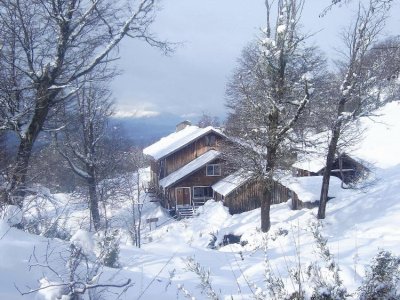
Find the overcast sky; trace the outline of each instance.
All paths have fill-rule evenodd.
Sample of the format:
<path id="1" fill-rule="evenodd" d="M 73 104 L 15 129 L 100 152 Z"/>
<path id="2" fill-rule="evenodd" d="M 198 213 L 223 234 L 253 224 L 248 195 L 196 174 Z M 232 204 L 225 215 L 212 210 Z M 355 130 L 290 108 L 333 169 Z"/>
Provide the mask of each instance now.
<path id="1" fill-rule="evenodd" d="M 126 39 L 120 47 L 120 58 L 118 65 L 123 74 L 115 79 L 112 86 L 117 105 L 118 116 L 133 116 L 140 117 L 168 113 L 176 114 L 186 119 L 193 118 L 203 112 L 223 118 L 225 113 L 224 100 L 225 87 L 243 47 L 257 36 L 261 28 L 265 27 L 265 15 L 264 0 L 164 0 L 162 4 L 163 8 L 157 15 L 153 30 L 160 38 L 183 43 L 171 56 L 167 57 L 144 43 Z M 309 42 L 317 44 L 331 57 L 337 54 L 334 49 L 340 46 L 339 32 L 350 23 L 355 7 L 336 7 L 323 18 L 318 17 L 322 10 L 330 4 L 331 0 L 307 0 L 302 19 L 305 32 L 317 33 Z M 400 27 L 400 6 L 395 6 L 392 10 L 386 34 L 397 34 Z"/>

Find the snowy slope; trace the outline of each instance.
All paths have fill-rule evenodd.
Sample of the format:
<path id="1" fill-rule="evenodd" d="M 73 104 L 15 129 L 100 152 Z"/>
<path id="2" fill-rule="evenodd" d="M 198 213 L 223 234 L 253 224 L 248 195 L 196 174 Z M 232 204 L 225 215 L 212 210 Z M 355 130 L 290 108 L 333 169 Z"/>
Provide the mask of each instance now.
<path id="1" fill-rule="evenodd" d="M 135 283 L 124 299 L 137 299 L 143 293 L 140 299 L 177 299 L 178 286 L 183 287 L 199 299 L 204 299 L 198 287 L 199 280 L 195 274 L 187 271 L 187 257 L 194 257 L 205 269 L 210 269 L 212 283 L 216 290 L 221 292 L 222 299 L 230 299 L 231 294 L 236 299 L 251 299 L 252 293 L 247 281 L 263 288 L 264 258 L 265 239 L 259 230 L 259 209 L 238 215 L 231 216 L 220 203 L 209 201 L 195 218 L 178 222 L 170 222 L 144 235 L 144 244 L 142 249 L 135 248 L 128 242 L 122 244 L 120 261 L 123 266 L 122 278 L 131 278 Z M 379 176 L 387 179 L 370 188 L 368 193 L 348 190 L 340 193 L 342 197 L 329 201 L 323 233 L 329 240 L 328 246 L 335 255 L 342 270 L 341 274 L 347 286 L 354 290 L 359 285 L 364 266 L 380 247 L 399 253 L 400 234 L 399 227 L 400 203 L 397 196 L 400 188 L 400 166 L 379 171 Z M 287 265 L 296 262 L 296 248 L 293 241 L 299 241 L 301 262 L 305 265 L 315 260 L 317 256 L 313 238 L 308 228 L 310 222 L 315 221 L 316 210 L 292 211 L 286 203 L 271 207 L 272 227 L 268 240 L 268 254 L 272 267 L 283 276 L 287 277 Z M 34 246 L 41 247 L 36 251 L 44 251 L 47 239 L 24 233 L 15 229 L 10 230 L 3 224 L 0 234 L 5 236 L 0 242 L 0 251 L 3 255 L 0 265 L 0 288 L 2 299 L 20 299 L 13 283 L 21 287 L 29 285 L 34 287 L 41 274 L 38 270 L 28 272 L 27 263 Z M 217 237 L 216 246 L 222 241 L 224 235 L 229 233 L 240 235 L 243 246 L 236 244 L 227 245 L 215 250 L 208 247 L 213 235 Z M 105 278 L 114 272 L 109 270 L 105 273 Z M 33 294 L 23 299 L 35 299 Z M 358 259 L 356 265 L 354 257 L 357 253 Z M 178 299 L 184 299 L 182 292 Z M 170 279 L 172 273 L 176 274 Z"/>
<path id="2" fill-rule="evenodd" d="M 275 205 L 271 208 L 272 228 L 266 236 L 260 232 L 260 209 L 232 216 L 219 202 L 209 201 L 193 219 L 178 221 L 170 220 L 163 210 L 156 203 L 146 202 L 144 206 L 144 219 L 158 216 L 157 229 L 145 225 L 142 238 L 143 242 L 142 248 L 136 248 L 126 233 L 122 233 L 120 259 L 122 270 L 105 268 L 101 278 L 104 282 L 131 278 L 134 284 L 120 299 L 187 299 L 189 294 L 197 299 L 207 299 L 199 287 L 200 280 L 194 272 L 188 271 L 188 258 L 192 258 L 210 273 L 211 283 L 220 299 L 254 299 L 254 294 L 265 288 L 264 265 L 266 254 L 273 272 L 281 276 L 288 289 L 294 289 L 288 274 L 290 269 L 300 263 L 303 268 L 316 261 L 323 266 L 309 225 L 316 222 L 316 209 L 291 210 L 287 203 Z M 374 124 L 367 120 L 362 121 L 367 128 L 364 141 L 356 151 L 358 156 L 376 164 L 375 173 L 376 182 L 364 190 L 342 190 L 339 185 L 333 185 L 331 192 L 337 196 L 328 203 L 327 216 L 323 223 L 322 235 L 328 238 L 328 246 L 341 270 L 340 275 L 349 291 L 354 292 L 360 284 L 366 266 L 379 249 L 388 249 L 400 256 L 400 156 L 396 150 L 399 146 L 400 103 L 391 103 L 381 110 L 382 116 L 376 118 Z M 54 275 L 42 268 L 28 268 L 30 257 L 35 246 L 38 257 L 43 258 L 48 241 L 56 253 L 66 251 L 69 242 L 24 233 L 0 222 L 0 299 L 21 299 L 14 285 L 26 290 L 26 286 L 39 287 L 38 281 L 44 275 L 54 279 Z M 84 218 L 89 212 L 78 205 L 71 205 L 72 198 L 68 195 L 56 195 L 60 203 L 67 203 L 71 209 L 66 217 L 68 228 L 71 232 L 87 225 Z M 108 212 L 114 226 L 123 226 L 129 214 L 129 203 L 123 203 L 110 208 Z M 239 244 L 221 245 L 226 234 L 241 236 Z M 22 299 L 47 299 L 35 294 L 29 294 Z M 56 268 L 65 269 L 65 263 L 54 261 Z M 115 294 L 107 294 L 108 299 L 116 299 Z M 308 296 L 311 291 L 305 286 Z M 356 298 L 355 294 L 348 299 Z"/>
<path id="3" fill-rule="evenodd" d="M 371 163 L 380 168 L 388 168 L 400 164 L 400 119 L 400 101 L 396 101 L 387 104 L 383 107 L 375 112 L 373 117 L 361 119 L 361 125 L 364 130 L 364 133 L 362 139 L 357 147 L 354 151 L 354 155 L 366 161 Z"/>
<path id="4" fill-rule="evenodd" d="M 400 101 L 394 101 L 375 111 L 373 116 L 359 118 L 357 125 L 361 129 L 354 133 L 347 133 L 357 139 L 354 145 L 347 145 L 346 141 L 339 141 L 339 145 L 343 144 L 347 146 L 340 148 L 353 158 L 360 161 L 361 163 L 366 162 L 376 167 L 385 168 L 394 166 L 400 163 L 399 147 L 400 131 L 400 124 L 399 120 L 400 112 Z M 325 157 L 331 132 L 323 132 L 311 136 L 312 143 L 303 148 L 305 152 L 293 166 L 297 168 L 306 170 L 317 173 L 325 167 Z"/>

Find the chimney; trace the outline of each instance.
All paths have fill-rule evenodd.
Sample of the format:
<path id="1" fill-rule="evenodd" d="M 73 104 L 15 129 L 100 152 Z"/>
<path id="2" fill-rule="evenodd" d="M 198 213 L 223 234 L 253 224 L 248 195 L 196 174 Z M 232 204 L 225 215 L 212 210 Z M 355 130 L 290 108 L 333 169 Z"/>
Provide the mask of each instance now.
<path id="1" fill-rule="evenodd" d="M 176 132 L 178 132 L 182 130 L 187 127 L 192 125 L 190 121 L 186 120 L 182 122 L 181 122 L 176 125 Z"/>

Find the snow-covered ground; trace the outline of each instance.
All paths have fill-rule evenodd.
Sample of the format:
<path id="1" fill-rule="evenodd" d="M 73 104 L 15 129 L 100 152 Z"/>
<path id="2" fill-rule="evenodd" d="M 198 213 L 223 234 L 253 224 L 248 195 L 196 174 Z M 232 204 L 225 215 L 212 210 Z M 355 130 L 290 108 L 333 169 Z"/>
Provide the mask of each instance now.
<path id="1" fill-rule="evenodd" d="M 232 216 L 221 203 L 209 200 L 193 219 L 177 221 L 171 220 L 163 209 L 153 202 L 145 201 L 143 209 L 143 219 L 158 217 L 157 228 L 150 230 L 149 225 L 144 223 L 141 249 L 133 246 L 128 234 L 121 232 L 120 269 L 105 268 L 97 282 L 123 282 L 130 277 L 133 284 L 119 299 L 184 299 L 192 296 L 196 299 L 207 299 L 199 286 L 200 278 L 188 268 L 195 262 L 210 272 L 211 283 L 219 299 L 251 299 L 265 287 L 264 277 L 266 256 L 273 273 L 282 278 L 288 289 L 294 289 L 294 284 L 288 275 L 290 269 L 295 268 L 299 264 L 304 267 L 317 260 L 323 266 L 310 226 L 316 222 L 316 209 L 291 210 L 287 203 L 272 206 L 271 211 L 272 228 L 267 235 L 260 233 L 260 209 Z M 400 105 L 397 101 L 384 108 L 378 123 L 363 122 L 367 127 L 372 128 L 357 153 L 363 159 L 376 163 L 374 176 L 377 180 L 370 186 L 361 190 L 342 190 L 338 184 L 334 186 L 335 198 L 328 202 L 326 218 L 323 222 L 322 235 L 328 239 L 328 246 L 341 270 L 340 275 L 349 292 L 354 292 L 360 284 L 366 266 L 379 249 L 387 249 L 400 256 L 400 158 L 398 154 L 400 133 L 399 126 Z M 43 262 L 48 248 L 52 251 L 48 263 L 61 272 L 65 267 L 65 263 L 61 258 L 70 242 L 29 234 L 8 226 L 5 222 L 0 221 L 0 299 L 51 299 L 47 289 L 21 297 L 15 286 L 24 291 L 39 287 L 44 277 L 53 282 L 58 280 L 47 268 L 37 266 L 29 268 L 36 261 L 31 255 L 35 252 L 37 260 Z M 62 224 L 72 233 L 80 228 L 87 229 L 87 210 L 75 203 L 71 195 L 54 195 L 59 204 L 68 204 L 69 209 L 61 212 L 65 216 Z M 108 212 L 117 227 L 123 225 L 129 217 L 129 202 L 110 207 Z M 222 245 L 224 236 L 230 234 L 241 236 L 240 243 Z M 110 288 L 109 299 L 115 299 L 122 290 Z M 389 145 L 380 139 L 384 136 L 394 142 Z M 373 151 L 368 143 L 375 144 Z"/>

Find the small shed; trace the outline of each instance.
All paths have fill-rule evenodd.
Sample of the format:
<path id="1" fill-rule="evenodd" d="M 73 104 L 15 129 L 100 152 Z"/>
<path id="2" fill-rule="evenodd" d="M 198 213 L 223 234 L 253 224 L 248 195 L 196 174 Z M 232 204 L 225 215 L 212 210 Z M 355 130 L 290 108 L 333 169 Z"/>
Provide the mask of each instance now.
<path id="1" fill-rule="evenodd" d="M 214 191 L 214 200 L 221 201 L 228 207 L 231 214 L 241 213 L 247 211 L 260 207 L 263 188 L 262 184 L 253 178 L 251 172 L 246 172 L 239 170 L 214 184 L 212 187 Z M 300 177 L 295 177 L 287 175 L 274 181 L 272 189 L 272 200 L 271 204 L 277 204 L 286 202 L 291 198 L 291 209 L 312 208 L 318 206 L 319 202 L 322 183 L 322 176 Z M 332 176 L 330 182 L 330 187 L 328 199 L 337 197 L 342 189 L 341 186 L 341 181 L 339 178 Z"/>
<path id="2" fill-rule="evenodd" d="M 334 176 L 342 180 L 345 184 L 350 184 L 355 182 L 366 175 L 370 171 L 364 164 L 361 160 L 351 157 L 347 154 L 344 153 L 336 157 L 331 171 L 331 176 Z M 307 157 L 300 160 L 293 165 L 293 175 L 298 177 L 307 176 L 318 176 L 323 175 L 325 168 L 326 161 L 326 157 L 322 155 L 311 155 Z"/>
<path id="3" fill-rule="evenodd" d="M 241 170 L 239 170 L 216 183 L 212 187 L 214 191 L 214 196 L 215 200 L 221 201 L 229 208 L 229 212 L 232 214 L 240 213 L 258 208 L 261 206 L 262 195 L 264 188 L 263 184 L 258 180 L 253 178 L 252 173 Z M 275 180 L 272 189 L 273 191 L 271 204 L 277 204 L 285 202 L 294 196 L 293 195 L 292 191 Z"/>
<path id="4" fill-rule="evenodd" d="M 295 207 L 296 209 L 317 207 L 319 203 L 320 196 L 322 184 L 322 176 L 296 177 L 288 176 L 280 180 L 280 183 L 290 190 L 291 190 L 293 194 L 292 201 L 292 207 Z M 328 196 L 328 200 L 335 198 L 339 196 L 342 190 L 341 185 L 341 180 L 335 176 L 331 176 L 330 181 L 330 186 Z"/>

